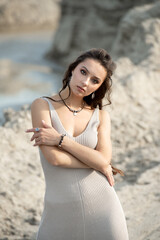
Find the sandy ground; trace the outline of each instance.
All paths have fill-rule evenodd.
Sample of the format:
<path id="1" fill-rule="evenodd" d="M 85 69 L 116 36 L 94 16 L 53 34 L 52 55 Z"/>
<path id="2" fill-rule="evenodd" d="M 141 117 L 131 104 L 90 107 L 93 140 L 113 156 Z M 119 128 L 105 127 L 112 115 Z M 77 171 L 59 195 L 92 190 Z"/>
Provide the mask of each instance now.
<path id="1" fill-rule="evenodd" d="M 32 146 L 30 140 L 31 134 L 27 135 L 24 131 L 31 126 L 30 111 L 26 104 L 21 111 L 17 112 L 11 109 L 6 110 L 5 115 L 6 121 L 5 126 L 0 126 L 0 132 L 1 142 L 0 147 L 1 157 L 0 180 L 1 184 L 0 197 L 0 239 L 12 239 L 16 240 L 21 239 L 26 239 L 30 240 L 35 239 L 35 235 L 38 228 L 43 207 L 44 185 L 44 179 L 39 159 L 38 149 Z M 159 220 L 160 210 L 160 193 L 159 189 L 160 181 L 160 154 L 159 147 L 151 144 L 141 147 L 128 148 L 120 147 L 113 138 L 113 156 L 114 164 L 124 170 L 126 176 L 122 177 L 117 175 L 115 177 L 116 184 L 114 186 L 121 202 L 126 217 L 130 240 L 158 240 L 160 237 L 160 224 Z M 113 123 L 113 136 L 115 131 L 114 121 Z"/>
<path id="2" fill-rule="evenodd" d="M 160 239 L 160 223 L 159 219 L 160 213 L 160 139 L 160 93 L 159 36 L 160 22 L 158 18 L 158 12 L 159 8 L 155 6 L 146 6 L 140 11 L 136 8 L 131 11 L 120 24 L 117 39 L 115 43 L 114 51 L 118 68 L 113 78 L 113 103 L 109 110 L 111 116 L 112 128 L 113 157 L 112 162 L 118 168 L 122 169 L 125 173 L 124 177 L 117 175 L 115 177 L 115 188 L 123 207 L 126 218 L 130 240 L 156 240 Z M 21 110 L 17 111 L 10 109 L 4 110 L 4 120 L 0 127 L 0 136 L 1 140 L 0 149 L 0 180 L 1 184 L 0 191 L 0 240 L 33 240 L 37 231 L 43 208 L 44 188 L 45 190 L 44 178 L 39 158 L 38 149 L 33 147 L 30 141 L 31 135 L 26 135 L 25 130 L 31 127 L 31 119 L 29 105 L 24 105 Z M 4 102 L 8 106 L 14 105 L 19 98 L 19 105 L 25 104 L 22 99 L 32 99 L 45 94 L 43 92 L 44 80 L 45 84 L 44 89 L 48 95 L 55 90 L 51 80 L 53 76 L 53 71 L 52 66 L 45 63 L 42 59 L 42 52 L 46 50 L 46 43 L 49 42 L 45 37 L 39 43 L 39 47 L 36 49 L 37 39 L 34 43 L 31 36 L 27 36 L 17 41 L 16 36 L 12 36 L 12 41 L 8 42 L 5 37 L 0 39 L 0 77 L 3 81 L 0 87 L 1 92 L 0 99 L 0 103 Z M 11 46 L 18 46 L 21 51 L 17 51 Z M 29 90 L 38 89 L 37 95 Z M 152 14 L 156 9 L 157 14 L 154 19 Z M 27 55 L 24 54 L 23 46 L 26 46 Z M 15 99 L 10 95 L 13 89 Z M 124 52 L 123 56 L 119 56 L 121 51 Z M 24 88 L 30 91 L 23 92 Z M 6 55 L 5 49 L 9 50 Z M 13 60 L 9 54 L 12 53 Z M 44 79 L 40 79 L 43 75 Z M 22 96 L 20 93 L 22 89 Z"/>

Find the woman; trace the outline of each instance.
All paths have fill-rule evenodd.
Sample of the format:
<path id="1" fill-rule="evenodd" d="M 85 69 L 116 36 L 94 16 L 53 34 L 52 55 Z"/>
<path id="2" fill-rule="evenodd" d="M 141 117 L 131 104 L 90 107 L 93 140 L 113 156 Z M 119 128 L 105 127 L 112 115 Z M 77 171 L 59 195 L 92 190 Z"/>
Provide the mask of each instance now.
<path id="1" fill-rule="evenodd" d="M 38 98 L 32 102 L 31 109 L 33 128 L 26 131 L 34 133 L 30 141 L 36 140 L 34 145 L 39 147 L 41 162 L 45 176 L 46 188 L 44 203 L 44 208 L 41 221 L 37 235 L 37 240 L 128 240 L 128 233 L 124 213 L 116 193 L 113 187 L 114 183 L 113 173 L 123 173 L 111 166 L 112 148 L 110 132 L 111 128 L 110 117 L 107 111 L 102 110 L 102 100 L 106 95 L 110 105 L 111 104 L 110 97 L 112 81 L 111 77 L 115 68 L 115 64 L 108 53 L 103 49 L 92 49 L 80 55 L 68 68 L 63 79 L 63 86 L 60 92 L 54 96 Z"/>

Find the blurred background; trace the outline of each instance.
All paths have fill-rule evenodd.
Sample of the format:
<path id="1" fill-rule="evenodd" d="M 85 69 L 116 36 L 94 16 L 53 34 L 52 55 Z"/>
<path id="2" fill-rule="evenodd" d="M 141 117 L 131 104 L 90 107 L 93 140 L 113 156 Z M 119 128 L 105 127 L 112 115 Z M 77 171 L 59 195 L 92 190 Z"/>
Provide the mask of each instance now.
<path id="1" fill-rule="evenodd" d="M 113 164 L 125 172 L 125 177 L 115 176 L 115 188 L 122 204 L 126 216 L 130 240 L 155 240 L 160 239 L 160 193 L 159 189 L 160 179 L 160 55 L 160 0 L 151 1 L 145 0 L 87 0 L 83 1 L 73 0 L 30 0 L 26 1 L 14 0 L 0 0 L 0 135 L 1 139 L 0 150 L 1 155 L 0 160 L 0 180 L 1 184 L 0 195 L 0 240 L 15 239 L 26 239 L 30 240 L 35 239 L 35 235 L 38 228 L 43 207 L 44 179 L 37 149 L 33 148 L 29 140 L 31 136 L 23 132 L 31 127 L 30 104 L 35 98 L 45 95 L 50 96 L 61 88 L 63 75 L 67 66 L 82 52 L 93 47 L 98 47 L 106 49 L 117 64 L 117 68 L 113 78 L 112 105 L 105 108 L 110 112 L 112 124 Z"/>
<path id="2" fill-rule="evenodd" d="M 19 109 L 22 104 L 31 103 L 32 100 L 44 94 L 50 94 L 52 90 L 56 90 L 59 78 L 57 76 L 59 69 L 55 61 L 50 62 L 45 59 L 45 54 L 52 49 L 53 42 L 56 29 L 59 23 L 61 12 L 60 1 L 54 1 L 50 0 L 45 2 L 43 1 L 18 1 L 0 1 L 0 105 L 1 113 L 4 108 L 11 106 L 15 109 Z"/>

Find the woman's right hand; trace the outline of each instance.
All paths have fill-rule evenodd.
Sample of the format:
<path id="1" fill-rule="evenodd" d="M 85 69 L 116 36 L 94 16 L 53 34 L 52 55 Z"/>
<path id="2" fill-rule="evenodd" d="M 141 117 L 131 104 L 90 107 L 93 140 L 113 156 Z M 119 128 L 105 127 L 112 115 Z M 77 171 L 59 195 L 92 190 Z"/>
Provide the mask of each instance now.
<path id="1" fill-rule="evenodd" d="M 52 146 L 58 146 L 59 140 L 60 142 L 61 134 L 56 131 L 53 127 L 47 124 L 46 124 L 44 120 L 42 120 L 43 128 L 37 128 L 40 130 L 36 131 L 36 128 L 27 129 L 26 131 L 27 133 L 32 132 L 34 133 L 31 139 L 31 141 L 35 140 L 35 144 L 33 146 L 45 145 Z"/>
<path id="2" fill-rule="evenodd" d="M 102 173 L 106 176 L 110 185 L 113 186 L 115 182 L 114 179 L 112 170 L 112 166 L 109 164 L 103 171 Z"/>

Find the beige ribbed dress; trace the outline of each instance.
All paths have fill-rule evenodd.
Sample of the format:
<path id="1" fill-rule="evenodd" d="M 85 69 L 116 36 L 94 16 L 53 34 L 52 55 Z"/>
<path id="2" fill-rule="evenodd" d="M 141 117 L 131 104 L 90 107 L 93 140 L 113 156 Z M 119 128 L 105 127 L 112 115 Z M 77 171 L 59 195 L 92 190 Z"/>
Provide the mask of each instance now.
<path id="1" fill-rule="evenodd" d="M 41 162 L 44 173 L 46 185 L 46 188 L 44 200 L 44 208 L 39 228 L 37 234 L 37 240 L 128 240 L 128 233 L 124 213 L 118 197 L 113 187 L 110 186 L 106 177 L 100 172 L 93 169 L 81 169 L 75 168 L 73 169 L 51 165 L 45 158 L 39 148 Z M 49 104 L 53 127 L 60 133 L 65 133 L 70 138 L 81 144 L 94 149 L 97 143 L 97 128 L 99 124 L 99 108 L 95 109 L 89 122 L 85 130 L 81 134 L 76 137 L 72 137 L 64 128 L 56 111 L 50 101 L 46 98 L 44 98 Z"/>

